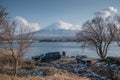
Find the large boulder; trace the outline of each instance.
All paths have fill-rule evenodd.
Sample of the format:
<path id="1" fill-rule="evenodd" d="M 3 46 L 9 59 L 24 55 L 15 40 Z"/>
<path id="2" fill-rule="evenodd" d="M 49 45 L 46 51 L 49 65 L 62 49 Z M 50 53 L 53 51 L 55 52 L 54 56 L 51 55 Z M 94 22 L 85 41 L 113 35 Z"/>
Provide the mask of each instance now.
<path id="1" fill-rule="evenodd" d="M 90 60 L 87 56 L 83 55 L 79 55 L 77 56 L 76 57 L 77 63 L 80 63 L 85 65 L 90 66 L 92 62 L 91 59 Z"/>
<path id="2" fill-rule="evenodd" d="M 52 52 L 44 54 L 38 56 L 34 56 L 33 55 L 32 60 L 36 61 L 45 62 L 49 62 L 54 61 L 60 59 L 61 59 L 61 55 L 60 52 Z"/>
<path id="3" fill-rule="evenodd" d="M 44 55 L 41 59 L 41 62 L 49 62 L 61 59 L 61 55 L 60 52 L 53 52 L 49 53 L 46 53 L 45 56 Z"/>
<path id="4" fill-rule="evenodd" d="M 36 56 L 32 56 L 32 60 L 37 61 L 42 60 L 40 59 L 46 55 L 44 54 L 43 54 Z"/>

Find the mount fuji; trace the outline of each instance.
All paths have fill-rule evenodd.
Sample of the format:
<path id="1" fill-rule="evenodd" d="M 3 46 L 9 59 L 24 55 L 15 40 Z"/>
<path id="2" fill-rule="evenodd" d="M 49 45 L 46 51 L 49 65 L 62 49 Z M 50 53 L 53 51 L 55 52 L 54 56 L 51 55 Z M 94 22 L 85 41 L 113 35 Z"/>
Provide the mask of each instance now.
<path id="1" fill-rule="evenodd" d="M 42 38 L 48 39 L 53 38 L 51 39 L 55 38 L 59 39 L 57 38 L 75 38 L 77 32 L 81 30 L 81 27 L 79 25 L 75 25 L 61 21 L 57 21 L 59 22 L 56 22 L 52 24 L 51 25 L 44 28 L 38 31 L 37 31 L 33 33 L 37 36 L 38 40 L 39 38 L 42 39 L 40 38 L 44 39 Z"/>

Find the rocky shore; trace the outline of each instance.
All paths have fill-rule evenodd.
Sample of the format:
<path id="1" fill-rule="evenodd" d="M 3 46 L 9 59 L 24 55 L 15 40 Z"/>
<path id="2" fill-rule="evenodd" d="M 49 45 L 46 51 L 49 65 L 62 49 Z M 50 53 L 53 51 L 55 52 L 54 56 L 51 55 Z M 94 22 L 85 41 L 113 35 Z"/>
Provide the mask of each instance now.
<path id="1" fill-rule="evenodd" d="M 28 76 L 41 76 L 54 75 L 55 73 L 55 71 L 56 69 L 62 71 L 64 73 L 69 73 L 74 74 L 81 77 L 87 77 L 91 80 L 120 80 L 120 64 L 115 63 L 115 61 L 109 62 L 109 58 L 104 61 L 102 61 L 98 59 L 94 59 L 94 61 L 92 58 L 92 63 L 89 65 L 84 64 L 82 63 L 78 63 L 75 58 L 62 58 L 61 60 L 57 60 L 52 62 L 46 63 L 42 63 L 38 61 L 36 62 L 32 62 L 32 66 L 33 65 L 37 66 L 32 69 L 31 70 L 31 71 L 26 73 L 25 75 Z M 25 67 L 24 68 L 20 68 L 20 71 L 24 71 L 27 70 Z M 42 68 L 36 68 L 38 67 L 44 67 Z"/>

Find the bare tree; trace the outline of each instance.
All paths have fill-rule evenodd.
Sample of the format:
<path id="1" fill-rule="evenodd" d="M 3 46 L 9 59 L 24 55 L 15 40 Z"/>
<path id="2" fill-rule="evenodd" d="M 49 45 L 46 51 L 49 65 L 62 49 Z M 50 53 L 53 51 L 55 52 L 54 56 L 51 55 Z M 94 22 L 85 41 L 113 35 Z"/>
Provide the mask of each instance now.
<path id="1" fill-rule="evenodd" d="M 16 25 L 14 21 L 8 20 L 7 14 L 9 14 L 4 10 L 7 8 L 1 8 L 0 6 L 0 42 L 4 45 L 1 47 L 8 51 L 11 53 L 8 53 L 10 57 L 10 55 L 11 55 L 14 61 L 14 68 L 15 72 L 14 76 L 17 76 L 18 71 L 19 61 L 25 53 L 27 49 L 28 48 L 29 48 L 32 42 L 33 36 L 33 34 L 31 33 L 32 32 L 26 29 L 23 29 L 21 25 L 20 28 L 21 26 L 20 30 L 21 29 L 19 34 L 16 35 Z M 16 40 L 16 44 L 15 46 L 15 42 Z"/>
<path id="2" fill-rule="evenodd" d="M 107 21 L 107 20 L 100 17 L 97 17 L 93 19 L 89 21 L 88 21 L 84 24 L 82 28 L 83 28 L 83 29 L 81 32 L 77 33 L 77 40 L 79 41 L 83 41 L 84 43 L 83 45 L 85 46 L 87 44 L 92 46 L 95 47 L 97 53 L 100 57 L 100 58 L 104 59 L 106 57 L 109 46 L 114 39 L 115 39 L 116 31 L 117 31 L 116 27 L 114 23 L 111 22 L 113 21 Z"/>
<path id="3" fill-rule="evenodd" d="M 6 12 L 6 8 L 1 6 L 0 7 L 0 30 L 4 29 L 3 28 L 3 26 L 2 26 L 4 21 L 8 19 L 7 15 L 9 14 Z M 2 42 L 4 40 L 3 33 L 4 32 L 0 31 L 0 42 Z"/>
<path id="4" fill-rule="evenodd" d="M 21 27 L 21 30 L 19 34 L 20 35 L 15 35 L 16 27 L 15 22 L 5 21 L 4 22 L 2 26 L 4 27 L 2 30 L 4 37 L 4 41 L 6 41 L 8 45 L 8 46 L 9 47 L 5 48 L 11 52 L 12 59 L 13 57 L 14 63 L 15 75 L 13 76 L 17 76 L 18 71 L 19 61 L 22 57 L 26 51 L 27 49 L 28 48 L 29 48 L 32 42 L 33 37 L 31 36 L 33 36 L 31 32 L 26 30 L 27 29 L 22 29 Z M 15 44 L 16 42 L 16 46 Z"/>
<path id="5" fill-rule="evenodd" d="M 116 37 L 116 41 L 119 47 L 120 45 L 120 16 L 116 15 L 118 16 L 115 16 L 115 20 L 114 20 L 116 25 L 117 31 Z"/>
<path id="6" fill-rule="evenodd" d="M 15 68 L 16 66 L 15 70 L 16 68 L 16 75 L 17 73 L 18 65 L 18 61 L 22 58 L 27 51 L 27 50 L 30 46 L 33 41 L 33 35 L 30 30 L 29 32 L 27 29 L 22 29 L 21 27 L 21 31 L 19 35 L 17 35 L 17 46 L 16 50 L 17 52 L 16 61 L 17 59 L 16 63 Z"/>
<path id="7" fill-rule="evenodd" d="M 0 7 L 0 24 L 9 17 L 7 17 L 8 13 L 6 12 L 6 8 L 1 6 Z"/>
<path id="8" fill-rule="evenodd" d="M 6 41 L 7 45 L 7 49 L 5 46 L 4 48 L 10 51 L 12 57 L 15 63 L 14 66 L 15 72 L 15 76 L 17 76 L 18 71 L 19 61 L 23 56 L 28 47 L 30 47 L 30 46 L 32 42 L 32 36 L 33 36 L 31 32 L 30 34 L 30 31 L 25 30 L 21 28 L 21 30 L 19 34 L 20 35 L 15 35 L 16 27 L 15 22 L 5 21 L 4 22 L 2 25 L 4 28 L 0 30 L 2 32 L 4 36 L 4 41 Z M 15 44 L 16 42 L 16 46 Z"/>

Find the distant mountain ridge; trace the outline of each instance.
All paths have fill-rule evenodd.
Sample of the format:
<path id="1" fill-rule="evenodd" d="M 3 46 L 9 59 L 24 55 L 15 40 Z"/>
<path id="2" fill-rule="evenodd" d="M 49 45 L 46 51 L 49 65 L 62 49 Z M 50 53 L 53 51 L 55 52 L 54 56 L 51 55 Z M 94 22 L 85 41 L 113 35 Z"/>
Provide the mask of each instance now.
<path id="1" fill-rule="evenodd" d="M 38 39 L 41 38 L 51 38 L 49 37 L 53 38 L 57 37 L 56 38 L 60 37 L 59 38 L 65 37 L 63 38 L 67 37 L 66 38 L 70 37 L 68 38 L 72 37 L 70 38 L 75 38 L 76 34 L 80 29 L 81 27 L 78 25 L 72 25 L 72 24 L 61 21 L 57 21 L 59 22 L 54 23 L 49 26 L 47 26 L 47 27 L 35 32 L 34 33 Z"/>

